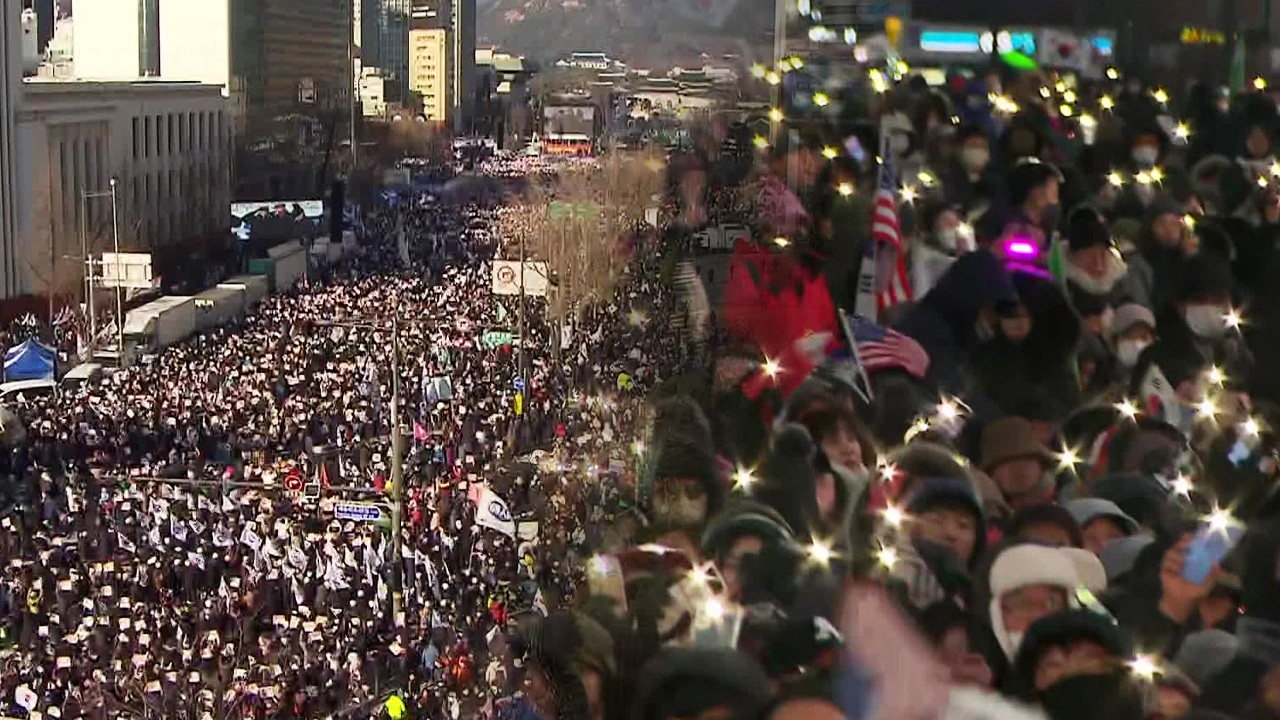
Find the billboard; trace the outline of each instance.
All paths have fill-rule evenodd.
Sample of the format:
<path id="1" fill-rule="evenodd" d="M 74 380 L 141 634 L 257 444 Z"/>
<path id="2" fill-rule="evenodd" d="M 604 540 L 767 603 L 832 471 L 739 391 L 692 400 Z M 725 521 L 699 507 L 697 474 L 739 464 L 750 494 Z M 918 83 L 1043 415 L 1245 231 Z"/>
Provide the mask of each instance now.
<path id="1" fill-rule="evenodd" d="M 595 107 L 589 104 L 583 105 L 549 105 L 544 108 L 544 129 L 547 134 L 581 134 L 590 138 L 595 136 Z"/>
<path id="2" fill-rule="evenodd" d="M 236 203 L 231 206 L 231 228 L 241 244 L 255 242 L 275 242 L 309 237 L 319 229 L 324 215 L 324 202 L 320 200 L 280 200 L 258 202 Z"/>

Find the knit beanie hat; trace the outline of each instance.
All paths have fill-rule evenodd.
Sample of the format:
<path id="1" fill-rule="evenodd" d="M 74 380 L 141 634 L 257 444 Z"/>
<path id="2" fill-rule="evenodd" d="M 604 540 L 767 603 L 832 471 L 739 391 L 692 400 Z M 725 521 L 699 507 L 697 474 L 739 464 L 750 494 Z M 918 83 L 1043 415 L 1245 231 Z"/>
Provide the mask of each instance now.
<path id="1" fill-rule="evenodd" d="M 1072 516 L 1081 529 L 1097 518 L 1107 518 L 1116 522 L 1126 535 L 1136 532 L 1139 527 L 1138 522 L 1125 513 L 1114 502 L 1101 498 L 1084 498 L 1065 502 L 1063 506 Z"/>
<path id="2" fill-rule="evenodd" d="M 1028 679 L 1033 677 L 1036 665 L 1044 651 L 1054 647 L 1059 647 L 1081 640 L 1093 641 L 1105 648 L 1112 657 L 1119 659 L 1128 658 L 1131 652 L 1131 644 L 1128 637 L 1112 619 L 1094 611 L 1083 609 L 1065 610 L 1043 618 L 1030 626 L 1019 648 L 1015 662 L 1015 670 L 1020 678 Z"/>
<path id="3" fill-rule="evenodd" d="M 1100 213 L 1093 206 L 1083 205 L 1072 211 L 1068 222 L 1070 250 L 1077 251 L 1093 247 L 1109 247 L 1112 243 L 1111 234 Z"/>

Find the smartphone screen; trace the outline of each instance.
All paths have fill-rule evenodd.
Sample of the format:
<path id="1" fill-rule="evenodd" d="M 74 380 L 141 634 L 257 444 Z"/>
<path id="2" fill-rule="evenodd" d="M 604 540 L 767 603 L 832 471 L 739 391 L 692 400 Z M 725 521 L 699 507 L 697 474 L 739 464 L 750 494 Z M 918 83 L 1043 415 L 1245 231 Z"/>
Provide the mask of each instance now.
<path id="1" fill-rule="evenodd" d="M 1213 565 L 1221 562 L 1240 540 L 1244 532 L 1244 526 L 1235 526 L 1224 529 L 1214 528 L 1204 523 L 1190 542 L 1183 564 L 1182 575 L 1185 580 L 1199 585 L 1204 582 Z"/>

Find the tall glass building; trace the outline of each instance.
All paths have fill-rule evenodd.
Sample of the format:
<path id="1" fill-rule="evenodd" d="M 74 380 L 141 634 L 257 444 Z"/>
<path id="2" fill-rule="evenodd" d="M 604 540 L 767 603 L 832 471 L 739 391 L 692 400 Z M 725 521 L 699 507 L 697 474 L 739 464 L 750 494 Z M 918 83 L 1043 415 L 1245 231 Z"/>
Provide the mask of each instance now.
<path id="1" fill-rule="evenodd" d="M 361 64 L 363 68 L 379 68 L 385 83 L 385 96 L 388 102 L 403 102 L 408 96 L 410 78 L 409 43 L 411 0 L 363 0 L 361 12 Z"/>

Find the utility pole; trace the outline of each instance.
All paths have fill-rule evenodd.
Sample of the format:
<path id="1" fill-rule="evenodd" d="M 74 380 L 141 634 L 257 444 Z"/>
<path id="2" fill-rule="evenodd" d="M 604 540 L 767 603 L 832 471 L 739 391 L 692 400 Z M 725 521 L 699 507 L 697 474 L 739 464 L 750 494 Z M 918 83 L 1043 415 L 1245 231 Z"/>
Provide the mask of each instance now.
<path id="1" fill-rule="evenodd" d="M 123 296 L 121 284 L 123 280 L 120 261 L 120 252 L 118 226 L 117 197 L 116 191 L 117 185 L 117 179 L 113 176 L 110 180 L 110 192 L 112 212 L 113 243 L 114 243 L 116 275 L 116 294 L 117 316 L 118 363 L 120 367 L 124 367 L 124 319 Z"/>

